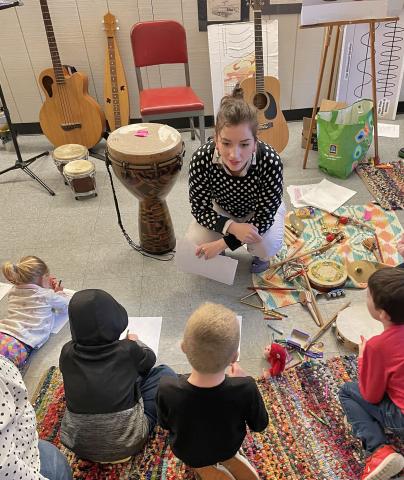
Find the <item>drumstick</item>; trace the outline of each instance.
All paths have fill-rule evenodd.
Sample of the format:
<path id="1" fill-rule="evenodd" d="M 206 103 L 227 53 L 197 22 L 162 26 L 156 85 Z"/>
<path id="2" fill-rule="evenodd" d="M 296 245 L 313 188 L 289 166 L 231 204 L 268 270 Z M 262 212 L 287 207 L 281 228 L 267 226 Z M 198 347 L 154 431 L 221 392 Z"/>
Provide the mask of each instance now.
<path id="1" fill-rule="evenodd" d="M 309 291 L 312 298 L 313 306 L 316 312 L 318 319 L 320 323 L 320 327 L 324 325 L 324 318 L 323 318 L 320 310 L 316 301 L 315 295 L 311 287 L 309 279 L 306 271 L 303 267 L 303 274 Z"/>
<path id="2" fill-rule="evenodd" d="M 377 235 L 375 231 L 374 235 L 375 241 L 379 255 L 380 259 L 377 260 L 381 263 L 384 263 L 383 255 L 382 252 L 379 240 Z"/>
<path id="3" fill-rule="evenodd" d="M 304 242 L 303 241 L 300 245 L 295 248 L 293 248 L 291 252 L 286 255 L 285 260 L 289 259 L 295 255 L 303 248 L 304 244 Z M 265 283 L 269 282 L 269 280 L 273 278 L 273 277 L 281 267 L 283 265 L 279 265 L 275 267 L 274 271 L 265 277 Z M 270 270 L 271 269 L 274 267 L 270 266 Z"/>
<path id="4" fill-rule="evenodd" d="M 308 291 L 302 291 L 299 295 L 299 300 L 301 304 L 307 307 L 316 324 L 320 327 L 321 327 L 320 321 L 308 297 L 310 295 Z"/>
<path id="5" fill-rule="evenodd" d="M 352 303 L 349 301 L 333 315 L 331 319 L 324 324 L 313 337 L 312 337 L 303 345 L 302 349 L 306 351 L 309 349 L 311 345 L 319 339 L 328 329 L 334 322 L 337 318 L 339 313 L 346 308 Z"/>

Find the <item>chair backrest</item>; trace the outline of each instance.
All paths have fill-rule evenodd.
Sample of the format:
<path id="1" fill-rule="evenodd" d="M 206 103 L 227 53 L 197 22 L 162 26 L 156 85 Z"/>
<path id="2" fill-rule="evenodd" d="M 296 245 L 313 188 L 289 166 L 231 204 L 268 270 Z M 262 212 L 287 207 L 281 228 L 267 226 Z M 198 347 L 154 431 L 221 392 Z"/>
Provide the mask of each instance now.
<path id="1" fill-rule="evenodd" d="M 131 41 L 135 67 L 141 67 L 164 64 L 188 63 L 188 58 L 185 28 L 179 23 L 172 20 L 162 20 L 158 21 L 137 22 L 131 29 Z"/>

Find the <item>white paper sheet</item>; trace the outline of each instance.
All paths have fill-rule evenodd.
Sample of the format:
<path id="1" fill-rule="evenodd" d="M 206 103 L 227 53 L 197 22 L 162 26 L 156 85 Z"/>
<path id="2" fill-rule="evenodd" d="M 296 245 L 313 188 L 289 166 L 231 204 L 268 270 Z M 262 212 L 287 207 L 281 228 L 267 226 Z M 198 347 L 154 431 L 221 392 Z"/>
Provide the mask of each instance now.
<path id="1" fill-rule="evenodd" d="M 305 202 L 303 198 L 305 193 L 309 192 L 316 184 L 310 184 L 306 185 L 291 185 L 287 187 L 287 191 L 290 197 L 291 202 L 294 207 L 298 208 L 310 205 L 306 202 Z"/>
<path id="2" fill-rule="evenodd" d="M 394 124 L 380 123 L 379 121 L 378 126 L 378 136 L 388 137 L 393 138 L 399 138 L 400 126 L 399 124 Z"/>
<path id="3" fill-rule="evenodd" d="M 318 184 L 300 185 L 290 185 L 287 189 L 289 195 L 292 203 L 295 208 L 299 208 L 305 206 L 311 206 L 319 208 L 329 212 L 333 212 L 357 193 L 353 190 L 338 185 L 325 179 Z"/>
<path id="4" fill-rule="evenodd" d="M 120 339 L 125 339 L 128 333 L 134 333 L 138 335 L 140 341 L 141 341 L 153 350 L 157 357 L 158 354 L 159 342 L 160 338 L 162 322 L 162 317 L 129 317 L 128 322 L 128 328 L 121 334 Z"/>
<path id="5" fill-rule="evenodd" d="M 53 327 L 51 333 L 55 334 L 59 333 L 64 326 L 68 321 L 69 320 L 67 308 L 65 309 L 67 310 L 59 311 L 55 311 L 54 314 L 54 322 Z M 70 300 L 76 291 L 64 288 L 63 291 L 69 299 L 70 302 Z"/>
<path id="6" fill-rule="evenodd" d="M 177 267 L 177 269 L 183 272 L 197 274 L 229 285 L 233 284 L 238 262 L 238 261 L 229 257 L 218 255 L 212 259 L 198 258 L 195 254 L 196 245 L 193 244 L 188 240 L 184 238 L 177 241 L 175 258 Z"/>
<path id="7" fill-rule="evenodd" d="M 9 292 L 13 286 L 13 285 L 8 283 L 4 283 L 0 282 L 0 300 L 4 298 Z"/>

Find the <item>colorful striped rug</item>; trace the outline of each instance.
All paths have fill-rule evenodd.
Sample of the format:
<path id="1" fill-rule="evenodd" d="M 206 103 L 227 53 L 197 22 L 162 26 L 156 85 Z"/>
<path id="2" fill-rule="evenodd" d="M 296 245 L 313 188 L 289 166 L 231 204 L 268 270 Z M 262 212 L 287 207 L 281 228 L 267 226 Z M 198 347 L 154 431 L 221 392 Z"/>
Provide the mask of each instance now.
<path id="1" fill-rule="evenodd" d="M 356 378 L 356 356 L 335 357 L 327 362 L 311 363 L 289 370 L 281 378 L 268 381 L 261 378 L 257 380 L 270 416 L 270 424 L 264 433 L 249 433 L 243 445 L 246 455 L 258 470 L 261 480 L 359 480 L 363 464 L 361 444 L 351 436 L 343 421 L 343 415 L 337 396 L 340 386 L 345 382 Z M 173 456 L 169 447 L 166 433 L 159 428 L 153 435 L 143 451 L 126 464 L 110 465 L 100 465 L 78 459 L 73 453 L 60 445 L 59 428 L 65 407 L 63 386 L 60 371 L 52 366 L 39 389 L 37 398 L 34 405 L 37 415 L 39 436 L 56 444 L 68 458 L 76 480 L 92 479 L 193 480 L 193 473 Z M 403 454 L 404 444 L 394 438 L 390 439 Z M 309 410 L 325 421 L 325 425 L 315 418 Z"/>

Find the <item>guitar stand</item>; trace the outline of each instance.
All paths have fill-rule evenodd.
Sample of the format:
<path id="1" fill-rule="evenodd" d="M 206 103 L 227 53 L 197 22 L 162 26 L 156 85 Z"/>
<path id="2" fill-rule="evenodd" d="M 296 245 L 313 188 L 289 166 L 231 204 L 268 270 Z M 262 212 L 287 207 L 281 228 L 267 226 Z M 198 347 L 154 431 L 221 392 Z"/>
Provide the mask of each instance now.
<path id="1" fill-rule="evenodd" d="M 50 195 L 54 196 L 55 192 L 52 190 L 38 177 L 35 174 L 29 167 L 33 162 L 40 158 L 49 154 L 48 150 L 25 161 L 22 159 L 13 124 L 12 124 L 8 109 L 6 103 L 2 88 L 0 83 L 0 99 L 10 131 L 13 143 L 17 157 L 17 159 L 14 165 L 4 170 L 0 171 L 0 175 L 1 175 L 13 170 L 20 169 L 24 171 L 28 175 L 39 183 L 42 187 L 46 189 Z"/>

